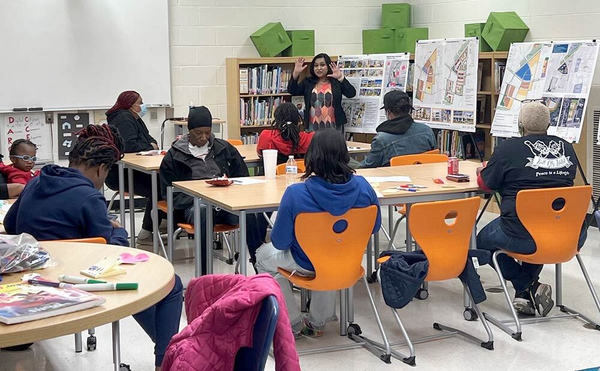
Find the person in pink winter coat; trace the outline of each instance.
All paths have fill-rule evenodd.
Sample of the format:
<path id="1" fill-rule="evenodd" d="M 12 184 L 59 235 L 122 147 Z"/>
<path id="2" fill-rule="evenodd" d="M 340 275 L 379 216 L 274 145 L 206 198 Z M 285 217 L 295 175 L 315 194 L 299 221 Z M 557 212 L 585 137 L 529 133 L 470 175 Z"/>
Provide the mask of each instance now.
<path id="1" fill-rule="evenodd" d="M 249 277 L 238 275 L 208 275 L 194 279 L 190 282 L 186 291 L 185 307 L 188 324 L 182 331 L 174 336 L 169 344 L 162 365 L 162 371 L 200 371 L 233 370 L 237 351 L 243 347 L 252 347 L 253 327 L 261 307 L 262 302 L 268 295 L 274 295 L 277 299 L 280 309 L 273 340 L 273 346 L 277 371 L 300 371 L 299 361 L 295 346 L 295 342 L 287 312 L 286 304 L 277 282 L 269 274 L 262 274 Z"/>

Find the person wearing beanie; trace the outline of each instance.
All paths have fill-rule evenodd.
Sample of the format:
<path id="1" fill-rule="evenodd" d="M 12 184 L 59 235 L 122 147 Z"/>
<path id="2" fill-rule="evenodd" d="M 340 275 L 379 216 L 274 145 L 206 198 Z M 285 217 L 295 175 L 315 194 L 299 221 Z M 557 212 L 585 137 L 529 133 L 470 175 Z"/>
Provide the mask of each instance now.
<path id="1" fill-rule="evenodd" d="M 387 93 L 384 97 L 384 105 L 381 109 L 385 109 L 387 120 L 376 128 L 377 134 L 372 141 L 370 152 L 361 163 L 359 167 L 366 168 L 372 168 L 376 167 L 389 166 L 391 158 L 397 156 L 421 153 L 437 148 L 436 139 L 431 128 L 424 124 L 414 122 L 411 116 L 412 107 L 408 95 L 404 92 L 400 90 L 394 90 Z"/>
<path id="2" fill-rule="evenodd" d="M 516 197 L 519 190 L 573 186 L 577 167 L 577 159 L 572 145 L 558 137 L 546 134 L 550 121 L 550 114 L 548 108 L 540 102 L 530 102 L 523 105 L 520 111 L 518 124 L 521 137 L 505 140 L 496 148 L 486 166 L 477 170 L 479 187 L 487 191 L 498 191 L 501 197 L 501 215 L 483 228 L 477 236 L 477 248 L 488 250 L 492 253 L 499 249 L 524 254 L 533 254 L 536 250 L 535 242 L 519 220 L 516 211 Z M 505 278 L 511 282 L 516 293 L 512 304 L 519 314 L 535 315 L 537 310 L 539 315 L 546 316 L 553 307 L 552 290 L 550 285 L 539 282 L 539 276 L 543 266 L 524 262 L 520 264 L 509 256 L 502 254 L 498 256 L 498 264 Z M 578 247 L 581 248 L 587 236 L 587 229 L 582 226 Z"/>
<path id="3" fill-rule="evenodd" d="M 106 113 L 108 124 L 117 128 L 123 140 L 125 153 L 135 153 L 149 150 L 158 149 L 157 141 L 150 135 L 146 125 L 142 118 L 146 114 L 147 109 L 140 94 L 135 91 L 124 91 L 119 95 L 115 104 Z M 153 226 L 151 214 L 152 208 L 152 184 L 151 175 L 134 170 L 134 188 L 135 194 L 146 198 L 146 206 L 141 229 L 136 242 L 142 245 L 153 245 Z M 113 165 L 106 180 L 106 184 L 111 190 L 118 191 L 119 187 L 118 165 Z M 125 190 L 129 190 L 128 177 L 124 176 Z M 159 226 L 163 217 L 163 213 L 159 210 Z"/>
<path id="4" fill-rule="evenodd" d="M 174 143 L 167 153 L 160 166 L 162 196 L 166 198 L 166 188 L 176 181 L 207 179 L 224 176 L 231 178 L 249 176 L 248 168 L 238 150 L 227 141 L 215 137 L 212 133 L 212 116 L 208 108 L 203 106 L 191 108 L 188 117 L 188 127 L 189 133 Z M 255 260 L 255 252 L 264 241 L 266 234 L 266 221 L 260 224 L 255 214 L 247 214 L 247 244 L 253 264 Z M 186 223 L 194 224 L 193 198 L 182 193 L 176 193 L 173 200 L 175 219 L 184 219 Z M 213 210 L 213 220 L 215 224 L 223 224 L 238 225 L 238 217 L 223 210 Z M 205 205 L 202 205 L 201 216 L 201 229 L 202 239 L 206 238 L 206 225 L 204 221 L 206 213 Z M 202 259 L 202 274 L 206 274 L 206 259 Z M 202 253 L 205 257 L 206 245 L 202 243 Z"/>

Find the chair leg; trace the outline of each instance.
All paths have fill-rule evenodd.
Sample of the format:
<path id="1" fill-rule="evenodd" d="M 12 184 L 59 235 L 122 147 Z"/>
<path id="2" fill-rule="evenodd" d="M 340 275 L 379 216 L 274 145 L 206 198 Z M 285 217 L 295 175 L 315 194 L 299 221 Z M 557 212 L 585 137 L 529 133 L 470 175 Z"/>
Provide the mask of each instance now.
<path id="1" fill-rule="evenodd" d="M 110 200 L 107 208 L 109 212 L 112 208 L 113 205 L 116 198 L 119 193 L 117 192 L 115 192 L 111 198 Z M 123 207 L 122 205 L 121 207 Z M 122 220 L 121 222 L 123 222 Z"/>
<path id="2" fill-rule="evenodd" d="M 586 268 L 582 259 L 580 255 L 576 253 L 576 257 L 593 299 L 597 309 L 600 313 L 600 301 L 598 297 L 597 293 L 591 281 Z M 571 314 L 575 314 L 580 317 L 591 325 L 595 327 L 596 330 L 600 330 L 600 325 L 592 320 L 588 317 L 572 309 L 561 304 L 560 307 L 561 311 L 567 313 Z"/>
<path id="3" fill-rule="evenodd" d="M 518 318 L 516 311 L 512 305 L 512 301 L 508 292 L 507 285 L 500 268 L 499 267 L 497 258 L 499 254 L 505 254 L 505 252 L 501 250 L 497 250 L 492 256 L 493 263 L 496 268 L 495 270 L 497 274 L 506 300 L 516 326 L 516 331 L 513 331 L 506 325 L 499 320 L 490 315 L 486 313 L 483 313 L 483 316 L 489 321 L 508 334 L 514 339 L 518 341 L 522 341 L 522 335 L 521 324 Z"/>
<path id="4" fill-rule="evenodd" d="M 234 260 L 233 250 L 232 250 L 229 238 L 225 233 L 221 233 L 223 241 L 224 242 L 228 252 L 228 258 L 226 261 L 227 264 L 232 265 Z"/>
<path id="5" fill-rule="evenodd" d="M 559 307 L 562 306 L 562 266 L 559 262 L 559 264 L 555 264 L 555 284 L 556 282 L 555 289 L 556 304 L 558 308 Z"/>
<path id="6" fill-rule="evenodd" d="M 353 287 L 349 287 L 351 288 L 348 288 L 347 300 L 348 316 L 348 322 L 353 324 L 354 320 L 354 306 L 353 304 L 354 302 Z"/>
<path id="7" fill-rule="evenodd" d="M 394 244 L 393 243 L 394 240 L 399 227 L 400 223 L 405 217 L 403 214 L 396 222 L 390 236 L 389 237 L 389 241 L 388 245 L 387 250 L 391 250 L 393 247 L 396 251 L 396 248 Z"/>
<path id="8" fill-rule="evenodd" d="M 305 313 L 308 312 L 308 305 L 307 307 L 308 299 L 308 290 L 304 288 L 300 288 L 301 296 L 301 312 Z"/>
<path id="9" fill-rule="evenodd" d="M 345 288 L 344 290 L 340 290 L 340 315 L 339 319 L 340 329 L 340 336 L 347 336 L 348 318 L 347 302 L 348 304 L 347 295 L 347 291 Z"/>
<path id="10" fill-rule="evenodd" d="M 492 351 L 493 347 L 494 338 L 493 340 L 493 334 L 489 325 L 487 321 L 483 315 L 479 307 L 475 302 L 473 298 L 472 294 L 468 286 L 463 283 L 464 291 L 467 293 L 473 308 L 481 322 L 488 336 L 488 341 L 481 343 L 481 346 Z"/>
<path id="11" fill-rule="evenodd" d="M 390 243 L 391 241 L 391 247 L 395 250 L 397 250 L 397 247 L 393 243 L 393 239 L 392 239 L 387 231 L 383 225 L 381 225 L 381 230 L 388 241 L 389 241 L 388 246 L 390 246 L 389 242 Z"/>

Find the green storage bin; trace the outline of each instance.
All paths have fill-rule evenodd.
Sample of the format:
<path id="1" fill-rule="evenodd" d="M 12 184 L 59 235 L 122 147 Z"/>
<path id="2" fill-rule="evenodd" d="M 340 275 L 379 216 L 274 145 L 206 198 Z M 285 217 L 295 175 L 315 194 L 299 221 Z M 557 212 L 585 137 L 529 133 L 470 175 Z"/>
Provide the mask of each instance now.
<path id="1" fill-rule="evenodd" d="M 377 29 L 373 30 L 363 30 L 362 32 L 363 54 L 369 54 L 392 53 L 394 52 L 394 43 L 395 45 L 394 36 L 394 31 L 387 29 Z"/>
<path id="2" fill-rule="evenodd" d="M 471 24 L 465 24 L 465 37 L 475 37 L 479 38 L 479 52 L 491 52 L 492 49 L 487 42 L 483 39 L 481 35 L 485 25 L 485 23 L 475 23 Z"/>
<path id="3" fill-rule="evenodd" d="M 293 30 L 289 31 L 286 31 L 293 45 L 283 51 L 282 55 L 287 57 L 306 56 L 311 56 L 315 55 L 315 43 L 314 30 Z"/>
<path id="4" fill-rule="evenodd" d="M 410 4 L 404 3 L 394 3 L 390 4 L 382 4 L 382 28 L 386 29 L 390 29 L 409 28 L 411 25 L 411 9 Z"/>
<path id="5" fill-rule="evenodd" d="M 529 30 L 528 26 L 523 22 L 516 12 L 491 12 L 488 18 L 482 33 L 482 37 L 490 46 L 495 51 L 508 51 L 511 43 L 523 42 Z"/>
<path id="6" fill-rule="evenodd" d="M 292 43 L 288 35 L 280 22 L 269 23 L 252 34 L 250 37 L 261 57 L 274 57 L 292 45 Z"/>
<path id="7" fill-rule="evenodd" d="M 415 53 L 415 45 L 418 40 L 428 40 L 428 28 L 402 28 L 395 30 L 395 52 L 406 52 Z"/>

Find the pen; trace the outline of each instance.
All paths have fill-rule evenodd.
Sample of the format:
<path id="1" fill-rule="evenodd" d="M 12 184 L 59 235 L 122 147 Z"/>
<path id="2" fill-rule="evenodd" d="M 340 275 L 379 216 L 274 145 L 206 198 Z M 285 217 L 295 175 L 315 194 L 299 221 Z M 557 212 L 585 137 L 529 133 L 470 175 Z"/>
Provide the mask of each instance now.
<path id="1" fill-rule="evenodd" d="M 30 279 L 26 281 L 26 282 L 32 285 L 36 285 L 53 287 L 62 288 L 71 288 L 74 286 L 73 285 L 66 283 L 61 283 L 42 280 Z"/>
<path id="2" fill-rule="evenodd" d="M 59 281 L 68 283 L 73 284 L 94 284 L 107 283 L 107 281 L 92 279 L 82 277 L 65 275 L 59 275 L 58 277 Z"/>
<path id="3" fill-rule="evenodd" d="M 406 191 L 411 192 L 417 192 L 418 189 L 416 188 L 408 188 L 400 187 L 397 189 Z"/>
<path id="4" fill-rule="evenodd" d="M 102 283 L 100 284 L 76 284 L 71 287 L 86 291 L 110 291 L 133 290 L 138 290 L 138 283 Z"/>

